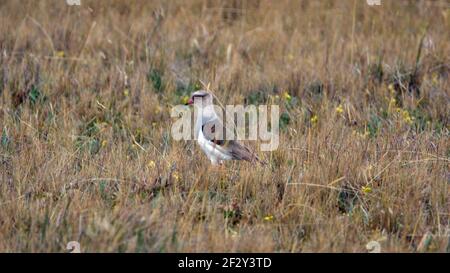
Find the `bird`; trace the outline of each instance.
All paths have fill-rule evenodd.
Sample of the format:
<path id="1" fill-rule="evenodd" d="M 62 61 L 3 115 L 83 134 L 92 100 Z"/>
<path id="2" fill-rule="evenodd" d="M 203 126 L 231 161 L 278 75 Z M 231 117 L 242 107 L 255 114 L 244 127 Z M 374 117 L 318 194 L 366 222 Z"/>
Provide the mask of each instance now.
<path id="1" fill-rule="evenodd" d="M 211 162 L 212 165 L 222 165 L 224 161 L 235 160 L 239 160 L 251 162 L 251 163 L 258 162 L 264 165 L 264 162 L 256 156 L 254 152 L 247 147 L 235 140 L 216 139 L 216 124 L 221 129 L 228 130 L 223 125 L 213 107 L 213 95 L 209 92 L 204 90 L 200 90 L 192 93 L 186 105 L 193 105 L 198 108 L 199 115 L 194 130 L 195 134 L 197 137 L 197 142 L 201 149 L 206 155 Z"/>

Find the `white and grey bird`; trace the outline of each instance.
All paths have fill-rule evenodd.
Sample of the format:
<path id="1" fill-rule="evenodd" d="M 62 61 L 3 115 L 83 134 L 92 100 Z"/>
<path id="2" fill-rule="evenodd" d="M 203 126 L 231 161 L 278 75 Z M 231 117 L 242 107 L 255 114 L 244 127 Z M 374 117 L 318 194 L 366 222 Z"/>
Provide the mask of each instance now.
<path id="1" fill-rule="evenodd" d="M 221 127 L 222 130 L 226 130 L 218 116 L 214 110 L 213 105 L 213 98 L 212 94 L 203 90 L 193 92 L 189 100 L 186 104 L 189 105 L 193 105 L 198 108 L 199 117 L 194 129 L 198 144 L 209 159 L 213 165 L 221 164 L 225 161 L 230 160 L 242 160 L 252 162 L 258 162 L 264 164 L 252 151 L 235 140 L 216 139 L 216 126 Z"/>

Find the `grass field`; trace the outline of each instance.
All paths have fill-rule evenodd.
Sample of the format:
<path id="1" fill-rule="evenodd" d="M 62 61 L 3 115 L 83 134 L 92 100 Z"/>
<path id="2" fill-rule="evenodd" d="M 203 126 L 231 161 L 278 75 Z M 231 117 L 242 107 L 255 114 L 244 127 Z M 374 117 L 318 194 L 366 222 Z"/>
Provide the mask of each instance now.
<path id="1" fill-rule="evenodd" d="M 2 1 L 0 7 L 0 252 L 65 252 L 68 241 L 78 241 L 83 252 L 367 252 L 366 243 L 378 241 L 382 252 L 450 252 L 450 87 L 450 1 L 405 1 L 381 0 L 381 6 L 370 6 L 363 0 L 327 1 L 244 1 L 181 0 L 159 1 L 81 1 L 81 6 L 69 6 L 63 1 Z M 242 162 L 227 163 L 223 168 L 213 167 L 194 141 L 174 141 L 171 135 L 170 107 L 182 103 L 190 93 L 207 85 L 223 104 L 280 104 L 280 147 L 272 152 L 260 152 L 258 142 L 248 142 L 269 165 L 263 166 Z"/>

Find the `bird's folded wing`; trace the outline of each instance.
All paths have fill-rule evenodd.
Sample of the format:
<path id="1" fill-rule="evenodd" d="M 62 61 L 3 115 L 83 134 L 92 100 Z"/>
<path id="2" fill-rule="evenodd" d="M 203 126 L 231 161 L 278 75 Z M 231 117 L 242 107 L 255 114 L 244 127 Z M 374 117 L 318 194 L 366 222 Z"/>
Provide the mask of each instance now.
<path id="1" fill-rule="evenodd" d="M 221 122 L 217 119 L 205 123 L 203 124 L 202 129 L 203 136 L 208 140 L 218 145 L 224 145 L 225 143 L 225 129 Z M 219 134 L 220 130 L 222 130 L 223 134 Z"/>
<path id="2" fill-rule="evenodd" d="M 202 127 L 202 132 L 205 138 L 214 144 L 216 148 L 225 153 L 231 156 L 236 160 L 244 160 L 253 162 L 254 160 L 259 161 L 258 157 L 250 151 L 250 149 L 242 145 L 238 142 L 234 140 L 225 140 L 225 127 L 217 120 L 212 120 L 214 121 L 206 122 Z M 223 134 L 217 134 L 219 130 L 223 130 Z"/>

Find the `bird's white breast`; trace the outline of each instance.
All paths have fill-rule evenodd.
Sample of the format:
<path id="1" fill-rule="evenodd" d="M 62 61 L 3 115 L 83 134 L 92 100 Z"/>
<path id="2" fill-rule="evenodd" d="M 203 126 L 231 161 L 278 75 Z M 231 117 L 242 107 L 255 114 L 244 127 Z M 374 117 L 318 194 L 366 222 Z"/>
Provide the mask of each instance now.
<path id="1" fill-rule="evenodd" d="M 202 130 L 200 130 L 198 136 L 198 143 L 201 148 L 212 162 L 214 163 L 218 163 L 223 160 L 229 160 L 233 158 L 228 154 L 226 152 L 222 151 L 223 148 L 210 141 L 204 137 Z"/>

